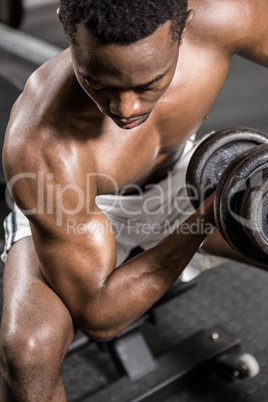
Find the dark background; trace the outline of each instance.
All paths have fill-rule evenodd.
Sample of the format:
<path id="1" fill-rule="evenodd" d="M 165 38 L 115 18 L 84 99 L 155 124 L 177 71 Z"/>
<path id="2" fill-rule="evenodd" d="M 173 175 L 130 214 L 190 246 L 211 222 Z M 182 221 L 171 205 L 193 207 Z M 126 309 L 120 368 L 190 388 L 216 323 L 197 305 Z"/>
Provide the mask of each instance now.
<path id="1" fill-rule="evenodd" d="M 242 340 L 242 351 L 254 354 L 261 365 L 261 372 L 256 378 L 247 380 L 237 384 L 225 384 L 209 381 L 199 386 L 187 388 L 165 401 L 180 402 L 186 401 L 195 402 L 209 401 L 214 402 L 268 402 L 268 314 L 267 297 L 268 275 L 263 271 L 240 264 L 228 263 L 212 271 L 206 272 L 198 277 L 198 286 L 193 290 L 159 309 L 157 313 L 158 324 L 157 328 L 145 325 L 143 332 L 155 355 L 163 353 L 167 348 L 200 328 L 207 328 L 221 323 Z M 226 82 L 210 113 L 210 118 L 206 121 L 198 132 L 200 136 L 208 132 L 232 126 L 246 126 L 268 132 L 267 100 L 268 88 L 268 73 L 266 69 L 234 56 Z M 99 351 L 95 345 L 91 344 L 82 351 L 65 359 L 63 366 L 63 375 L 69 401 L 77 401 L 86 394 L 102 387 L 114 380 L 117 376 L 113 363 L 108 355 Z M 11 106 L 19 95 L 24 81 L 37 66 L 10 55 L 0 49 L 0 138 L 2 142 Z M 25 32 L 62 48 L 67 46 L 61 26 L 56 16 L 57 1 L 35 1 L 27 0 L 24 18 L 20 29 Z M 7 211 L 5 203 L 1 202 L 0 219 L 2 219 Z M 1 229 L 0 234 L 0 246 L 3 247 L 3 233 Z M 0 180 L 4 182 L 3 174 L 0 170 Z"/>

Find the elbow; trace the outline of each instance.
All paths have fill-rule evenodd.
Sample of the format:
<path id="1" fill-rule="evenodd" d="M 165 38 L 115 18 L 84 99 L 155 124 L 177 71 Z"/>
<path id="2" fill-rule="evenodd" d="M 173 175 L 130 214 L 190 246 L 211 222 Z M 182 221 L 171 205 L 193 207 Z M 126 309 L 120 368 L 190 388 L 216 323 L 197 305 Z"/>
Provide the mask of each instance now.
<path id="1" fill-rule="evenodd" d="M 73 304 L 69 310 L 75 324 L 79 329 L 83 333 L 91 339 L 95 341 L 104 342 L 114 339 L 122 333 L 129 324 L 130 319 L 127 315 L 120 313 L 120 308 L 116 305 L 112 304 L 100 295 L 100 290 L 97 290 L 93 297 L 88 297 L 88 294 L 79 299 L 77 296 L 75 305 Z"/>
<path id="2" fill-rule="evenodd" d="M 82 332 L 92 340 L 94 341 L 101 342 L 107 342 L 112 340 L 121 334 L 114 331 L 105 330 L 107 331 L 99 330 L 94 330 L 96 331 L 88 330 L 84 330 L 80 328 L 81 332 Z"/>
<path id="3" fill-rule="evenodd" d="M 101 312 L 96 312 L 88 317 L 83 316 L 73 317 L 75 323 L 79 330 L 87 336 L 94 341 L 102 342 L 106 342 L 111 340 L 115 338 L 121 334 L 127 326 L 122 324 L 117 324 L 110 319 L 102 317 Z"/>
<path id="4" fill-rule="evenodd" d="M 108 328 L 104 329 L 100 328 L 91 329 L 93 328 L 88 329 L 87 327 L 79 326 L 80 331 L 90 338 L 91 340 L 99 342 L 107 342 L 112 340 L 121 334 L 123 330 L 117 330 L 114 328 Z"/>

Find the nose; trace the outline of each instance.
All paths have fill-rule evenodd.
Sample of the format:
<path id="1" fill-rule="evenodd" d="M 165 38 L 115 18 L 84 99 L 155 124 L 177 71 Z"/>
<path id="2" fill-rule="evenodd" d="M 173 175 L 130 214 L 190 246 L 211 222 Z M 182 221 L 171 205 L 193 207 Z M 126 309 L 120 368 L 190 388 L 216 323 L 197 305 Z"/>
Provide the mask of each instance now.
<path id="1" fill-rule="evenodd" d="M 140 101 L 138 96 L 134 91 L 126 90 L 125 91 L 121 91 L 117 93 L 114 93 L 112 98 L 110 102 L 110 112 L 114 115 L 118 116 L 122 119 L 128 119 L 132 117 L 141 113 L 141 106 Z"/>

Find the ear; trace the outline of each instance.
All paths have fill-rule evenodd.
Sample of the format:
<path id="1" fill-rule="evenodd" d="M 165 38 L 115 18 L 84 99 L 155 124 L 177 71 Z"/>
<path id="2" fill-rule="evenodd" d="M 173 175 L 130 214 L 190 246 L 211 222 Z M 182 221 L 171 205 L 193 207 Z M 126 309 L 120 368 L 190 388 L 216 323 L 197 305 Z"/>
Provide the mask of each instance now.
<path id="1" fill-rule="evenodd" d="M 194 18 L 195 14 L 195 10 L 191 9 L 187 11 L 187 16 L 184 30 L 187 26 L 191 21 Z"/>
<path id="2" fill-rule="evenodd" d="M 58 7 L 56 12 L 58 17 L 60 20 L 61 22 L 61 11 L 60 7 Z"/>
<path id="3" fill-rule="evenodd" d="M 184 29 L 181 37 L 180 45 L 181 45 L 186 31 L 187 27 L 194 17 L 195 15 L 195 11 L 192 9 L 191 9 L 187 11 L 187 16 Z"/>

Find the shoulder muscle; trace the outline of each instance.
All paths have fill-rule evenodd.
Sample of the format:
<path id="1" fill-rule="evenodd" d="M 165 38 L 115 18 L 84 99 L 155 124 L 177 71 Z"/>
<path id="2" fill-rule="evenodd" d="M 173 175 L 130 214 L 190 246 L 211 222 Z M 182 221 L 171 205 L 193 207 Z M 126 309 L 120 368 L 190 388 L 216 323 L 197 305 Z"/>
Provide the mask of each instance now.
<path id="1" fill-rule="evenodd" d="M 248 58 L 261 64 L 268 65 L 268 56 L 267 52 L 268 44 L 268 27 L 267 23 L 268 15 L 268 0 L 206 0 L 201 2 L 195 1 L 189 3 L 189 7 L 195 9 L 195 17 L 192 23 L 192 29 L 191 36 L 194 40 L 204 44 L 205 43 L 209 46 L 215 46 L 223 51 L 225 51 L 231 55 L 236 53 Z"/>

